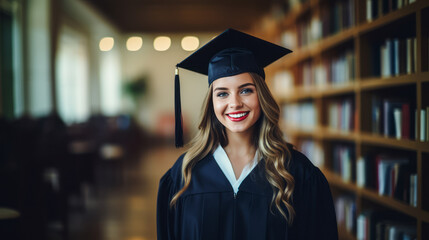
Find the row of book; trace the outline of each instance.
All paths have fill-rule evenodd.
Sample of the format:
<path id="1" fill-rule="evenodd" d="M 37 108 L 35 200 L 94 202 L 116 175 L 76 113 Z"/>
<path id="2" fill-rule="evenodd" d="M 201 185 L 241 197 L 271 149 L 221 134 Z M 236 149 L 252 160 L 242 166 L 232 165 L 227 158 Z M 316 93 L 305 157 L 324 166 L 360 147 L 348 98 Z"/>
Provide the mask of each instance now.
<path id="1" fill-rule="evenodd" d="M 354 162 L 355 150 L 353 146 L 349 145 L 334 145 L 332 154 L 333 160 L 333 171 L 342 177 L 343 181 L 347 182 L 351 182 L 354 181 Z"/>
<path id="2" fill-rule="evenodd" d="M 381 75 L 383 77 L 397 76 L 403 74 L 409 74 L 417 72 L 417 42 L 415 37 L 413 38 L 389 38 L 384 41 L 384 43 L 379 46 L 379 50 L 374 52 L 375 54 L 379 53 L 379 58 L 378 56 L 374 56 L 375 59 L 380 59 L 379 65 L 376 63 L 374 67 L 375 70 L 374 73 L 377 76 Z M 380 74 L 377 72 L 380 71 Z"/>
<path id="3" fill-rule="evenodd" d="M 415 126 L 416 118 L 414 113 L 413 107 L 410 102 L 406 100 L 396 99 L 382 99 L 376 95 L 372 95 L 372 132 L 377 134 L 381 134 L 387 137 L 394 137 L 398 139 L 415 139 Z"/>
<path id="4" fill-rule="evenodd" d="M 353 50 L 348 50 L 337 56 L 329 59 L 326 58 L 319 62 L 315 64 L 310 61 L 305 62 L 298 66 L 296 84 L 305 87 L 310 87 L 325 88 L 331 85 L 339 85 L 347 83 L 354 81 L 355 77 L 355 58 Z"/>
<path id="5" fill-rule="evenodd" d="M 288 104 L 284 105 L 283 110 L 283 116 L 286 122 L 289 124 L 305 130 L 312 129 L 317 126 L 317 111 L 313 102 L 304 102 L 302 103 L 298 103 Z"/>
<path id="6" fill-rule="evenodd" d="M 370 210 L 366 210 L 359 215 L 357 219 L 357 227 L 356 234 L 358 240 L 374 240 L 378 239 L 397 240 L 412 240 L 417 239 L 417 230 L 416 225 L 399 219 L 399 217 L 395 216 L 389 212 L 381 212 Z"/>
<path id="7" fill-rule="evenodd" d="M 351 98 L 346 98 L 339 100 L 335 100 L 328 103 L 328 126 L 333 129 L 344 131 L 351 131 L 354 129 L 356 114 L 354 106 L 354 100 Z"/>
<path id="8" fill-rule="evenodd" d="M 273 79 L 274 85 L 274 91 L 281 95 L 284 95 L 292 92 L 294 86 L 301 86 L 304 88 L 311 89 L 315 87 L 319 89 L 324 89 L 330 86 L 337 86 L 353 82 L 355 78 L 355 56 L 353 50 L 348 50 L 335 57 L 322 59 L 321 61 L 315 64 L 309 60 L 299 65 L 294 69 L 295 73 L 289 70 L 281 71 L 277 72 Z"/>
<path id="9" fill-rule="evenodd" d="M 299 21 L 297 24 L 297 35 L 296 35 L 298 47 L 304 47 L 310 45 L 319 41 L 323 38 L 335 34 L 351 27 L 355 25 L 355 15 L 354 0 L 344 0 L 340 1 L 335 1 L 334 5 L 329 4 L 322 6 L 321 11 L 313 14 L 307 21 Z"/>
<path id="10" fill-rule="evenodd" d="M 308 157 L 313 164 L 318 167 L 323 167 L 324 165 L 324 154 L 322 146 L 315 141 L 313 140 L 305 139 L 307 140 L 303 140 L 300 144 L 300 150 L 304 155 Z"/>
<path id="11" fill-rule="evenodd" d="M 354 101 L 350 98 L 345 98 L 345 99 L 333 101 L 329 102 L 327 107 L 328 109 L 328 124 L 329 128 L 344 131 L 351 131 L 354 129 L 356 114 L 354 106 Z M 317 120 L 318 118 L 316 109 L 314 103 L 310 101 L 311 102 L 306 102 L 286 104 L 283 107 L 283 117 L 285 121 L 289 124 L 296 126 L 302 129 L 311 129 L 317 126 Z"/>
<path id="12" fill-rule="evenodd" d="M 400 9 L 410 4 L 415 2 L 417 0 L 366 0 L 366 17 L 367 21 L 371 21 L 394 10 Z"/>
<path id="13" fill-rule="evenodd" d="M 415 168 L 409 158 L 405 157 L 401 157 L 382 154 L 374 155 L 370 155 L 363 157 L 359 157 L 356 163 L 356 182 L 358 186 L 377 190 L 380 195 L 391 197 L 404 202 L 412 206 L 417 207 L 417 195 L 418 191 L 417 182 L 417 176 Z"/>
<path id="14" fill-rule="evenodd" d="M 293 72 L 289 70 L 282 70 L 284 71 L 280 71 L 276 72 L 271 83 L 270 87 L 272 91 L 275 96 L 280 98 L 283 96 L 287 96 L 293 94 L 295 89 Z"/>
<path id="15" fill-rule="evenodd" d="M 355 0 L 338 0 L 333 3 L 322 5 L 321 9 L 322 31 L 322 37 L 329 36 L 349 28 L 355 25 Z"/>
<path id="16" fill-rule="evenodd" d="M 353 196 L 345 195 L 340 195 L 342 196 L 338 196 L 335 200 L 335 212 L 336 210 L 337 223 L 339 227 L 343 227 L 346 231 L 352 234 L 353 234 L 356 228 L 356 201 L 354 197 Z"/>

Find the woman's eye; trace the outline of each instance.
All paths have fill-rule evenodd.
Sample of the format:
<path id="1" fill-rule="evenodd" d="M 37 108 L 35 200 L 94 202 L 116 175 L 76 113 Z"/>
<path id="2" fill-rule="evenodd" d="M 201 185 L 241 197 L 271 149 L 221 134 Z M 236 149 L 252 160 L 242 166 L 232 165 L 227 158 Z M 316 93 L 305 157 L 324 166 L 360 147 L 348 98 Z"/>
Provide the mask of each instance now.
<path id="1" fill-rule="evenodd" d="M 219 92 L 217 95 L 217 97 L 226 97 L 227 95 L 227 93 L 225 92 Z"/>
<path id="2" fill-rule="evenodd" d="M 240 93 L 242 94 L 246 94 L 254 92 L 253 91 L 253 90 L 249 88 L 244 88 L 246 89 L 242 89 Z"/>

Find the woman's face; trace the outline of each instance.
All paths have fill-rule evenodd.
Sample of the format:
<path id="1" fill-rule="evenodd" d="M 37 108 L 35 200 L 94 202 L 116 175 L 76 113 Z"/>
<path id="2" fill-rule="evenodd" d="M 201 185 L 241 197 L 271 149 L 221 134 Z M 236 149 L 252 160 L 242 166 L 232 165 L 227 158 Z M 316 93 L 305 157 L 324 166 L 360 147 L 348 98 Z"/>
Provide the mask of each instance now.
<path id="1" fill-rule="evenodd" d="M 255 85 L 251 76 L 247 73 L 243 73 L 238 75 L 220 78 L 213 82 L 213 103 L 215 114 L 218 120 L 225 126 L 226 130 L 235 133 L 243 133 L 249 131 L 251 131 L 252 127 L 260 117 L 261 111 Z"/>

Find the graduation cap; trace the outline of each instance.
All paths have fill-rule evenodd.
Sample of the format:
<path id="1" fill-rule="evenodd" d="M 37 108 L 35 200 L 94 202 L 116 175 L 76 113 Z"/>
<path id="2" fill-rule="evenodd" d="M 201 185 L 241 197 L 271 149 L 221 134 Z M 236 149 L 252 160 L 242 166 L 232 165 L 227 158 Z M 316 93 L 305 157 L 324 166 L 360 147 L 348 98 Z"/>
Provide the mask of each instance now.
<path id="1" fill-rule="evenodd" d="M 209 85 L 217 79 L 224 77 L 232 76 L 247 72 L 257 73 L 265 80 L 265 75 L 264 68 L 273 62 L 292 51 L 288 49 L 233 29 L 227 29 L 181 62 L 176 65 L 175 86 L 175 141 L 176 147 L 183 147 L 183 134 L 180 95 L 180 84 L 178 71 L 178 67 L 203 74 L 208 76 Z"/>

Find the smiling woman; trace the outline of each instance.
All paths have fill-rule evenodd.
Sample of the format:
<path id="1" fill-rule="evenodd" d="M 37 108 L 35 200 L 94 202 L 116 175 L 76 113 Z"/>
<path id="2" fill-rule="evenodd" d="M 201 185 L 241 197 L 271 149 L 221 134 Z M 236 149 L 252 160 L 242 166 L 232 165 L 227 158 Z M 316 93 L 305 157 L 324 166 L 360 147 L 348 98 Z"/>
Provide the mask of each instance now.
<path id="1" fill-rule="evenodd" d="M 265 76 L 263 68 L 279 58 L 290 52 L 290 50 L 229 28 L 176 66 L 208 75 L 208 79 L 210 87 L 203 106 L 203 112 L 197 134 L 189 145 L 188 151 L 181 156 L 170 170 L 162 177 L 159 187 L 157 213 L 158 239 L 319 239 L 334 240 L 338 239 L 335 213 L 329 186 L 321 171 L 310 162 L 305 156 L 283 140 L 279 124 L 280 109 L 271 94 L 264 80 Z M 180 98 L 176 98 L 176 120 L 181 120 L 180 111 Z"/>
<path id="2" fill-rule="evenodd" d="M 215 114 L 218 119 L 230 134 L 234 133 L 251 134 L 254 125 L 260 116 L 260 108 L 258 98 L 253 80 L 249 73 L 243 73 L 238 75 L 221 78 L 213 82 L 214 94 L 213 102 Z"/>

